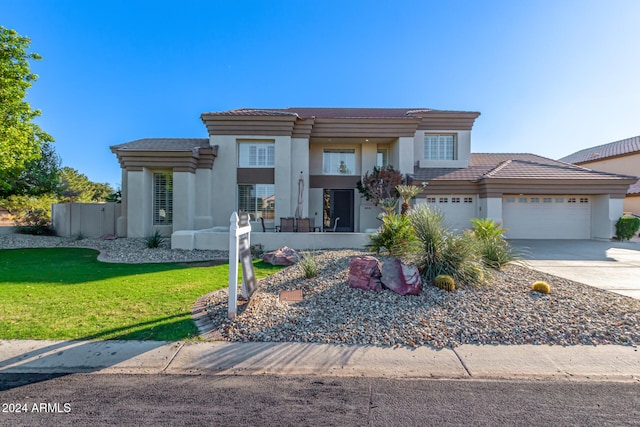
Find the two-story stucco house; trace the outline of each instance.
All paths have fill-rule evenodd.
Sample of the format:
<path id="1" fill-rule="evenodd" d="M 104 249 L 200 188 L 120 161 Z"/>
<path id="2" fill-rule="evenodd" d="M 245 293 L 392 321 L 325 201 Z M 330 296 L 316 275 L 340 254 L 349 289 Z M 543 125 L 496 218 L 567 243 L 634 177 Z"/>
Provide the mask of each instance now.
<path id="1" fill-rule="evenodd" d="M 561 161 L 611 173 L 624 174 L 635 176 L 640 176 L 640 136 L 625 139 L 581 150 L 562 158 Z M 640 215 L 640 180 L 638 180 L 628 188 L 626 197 L 624 203 L 624 211 Z"/>
<path id="2" fill-rule="evenodd" d="M 614 223 L 623 212 L 623 198 L 634 177 L 591 170 L 531 154 L 471 154 L 471 134 L 478 112 L 399 108 L 287 108 L 283 109 L 246 109 L 205 113 L 200 116 L 210 135 L 205 139 L 143 139 L 111 147 L 122 167 L 122 217 L 118 219 L 118 235 L 133 237 L 149 236 L 156 229 L 171 235 L 174 248 L 224 248 L 228 244 L 224 232 L 233 211 L 241 210 L 250 212 L 257 234 L 253 239 L 269 248 L 288 243 L 295 247 L 356 247 L 367 241 L 367 232 L 378 227 L 380 209 L 365 201 L 356 190 L 356 181 L 376 166 L 391 165 L 425 190 L 415 203 L 429 203 L 442 210 L 452 228 L 465 229 L 472 217 L 487 217 L 504 223 L 510 238 L 611 238 Z M 292 217 L 297 213 L 321 229 L 334 228 L 337 233 L 261 233 L 263 222 L 269 230 L 279 226 L 281 218 Z"/>

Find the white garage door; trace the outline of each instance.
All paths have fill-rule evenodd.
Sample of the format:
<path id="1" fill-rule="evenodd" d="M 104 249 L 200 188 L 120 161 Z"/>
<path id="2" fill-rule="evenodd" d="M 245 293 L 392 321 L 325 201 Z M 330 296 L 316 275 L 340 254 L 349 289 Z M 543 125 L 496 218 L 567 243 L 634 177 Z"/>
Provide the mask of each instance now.
<path id="1" fill-rule="evenodd" d="M 437 209 L 444 214 L 445 223 L 453 230 L 462 230 L 471 228 L 470 219 L 477 217 L 476 208 L 477 204 L 475 195 L 458 195 L 434 196 L 430 195 L 424 199 L 418 199 L 417 203 L 427 203 L 429 206 Z"/>
<path id="2" fill-rule="evenodd" d="M 559 196 L 555 195 L 537 196 L 518 195 L 520 196 L 503 196 L 503 219 L 504 227 L 508 229 L 506 236 L 512 239 L 589 239 L 591 235 L 591 199 L 587 196 Z"/>

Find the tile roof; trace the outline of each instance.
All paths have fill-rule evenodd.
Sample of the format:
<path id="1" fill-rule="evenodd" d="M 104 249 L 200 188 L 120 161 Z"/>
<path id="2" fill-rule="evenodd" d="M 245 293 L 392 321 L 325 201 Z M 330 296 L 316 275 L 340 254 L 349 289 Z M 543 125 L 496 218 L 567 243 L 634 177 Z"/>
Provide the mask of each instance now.
<path id="1" fill-rule="evenodd" d="M 640 180 L 638 180 L 638 181 L 630 186 L 627 192 L 629 194 L 640 194 Z"/>
<path id="2" fill-rule="evenodd" d="M 634 137 L 582 150 L 561 158 L 560 160 L 569 163 L 577 164 L 613 157 L 640 152 L 640 136 Z"/>
<path id="3" fill-rule="evenodd" d="M 111 150 L 142 150 L 165 151 L 191 151 L 196 148 L 205 147 L 209 146 L 209 138 L 145 138 L 143 139 L 135 140 L 127 143 L 111 146 Z"/>
<path id="4" fill-rule="evenodd" d="M 555 180 L 562 179 L 610 179 L 629 178 L 629 176 L 597 171 L 532 154 L 522 153 L 471 153 L 471 166 L 464 168 L 414 168 L 414 180 L 425 180 L 444 181 L 448 180 L 463 181 L 476 181 L 484 179 L 551 179 Z"/>
<path id="5" fill-rule="evenodd" d="M 471 165 L 473 166 L 486 165 L 494 167 L 503 162 L 510 160 L 519 160 L 530 161 L 545 164 L 554 164 L 559 163 L 559 161 L 540 156 L 535 154 L 527 153 L 471 153 Z"/>
<path id="6" fill-rule="evenodd" d="M 610 179 L 629 178 L 629 176 L 593 170 L 567 164 L 559 163 L 553 164 L 514 159 L 505 161 L 484 175 L 482 178 L 507 179 L 538 179 L 540 180 L 551 179 L 555 180 L 560 179 Z"/>
<path id="7" fill-rule="evenodd" d="M 220 112 L 204 113 L 208 115 L 219 116 L 258 116 L 281 115 L 295 115 L 303 119 L 308 118 L 405 118 L 416 118 L 425 113 L 433 112 L 448 113 L 467 113 L 480 114 L 475 112 L 452 111 L 446 110 L 435 110 L 427 108 L 335 108 L 313 107 L 291 107 L 282 109 L 277 108 L 273 109 L 248 109 L 244 108 Z"/>

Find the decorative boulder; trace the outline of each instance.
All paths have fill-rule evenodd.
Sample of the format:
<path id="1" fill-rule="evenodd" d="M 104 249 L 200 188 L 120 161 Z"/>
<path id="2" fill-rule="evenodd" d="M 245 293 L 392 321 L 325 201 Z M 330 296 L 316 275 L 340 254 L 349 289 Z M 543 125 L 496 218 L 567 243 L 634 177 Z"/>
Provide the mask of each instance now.
<path id="1" fill-rule="evenodd" d="M 419 273 L 417 267 L 413 266 L 408 266 L 401 263 L 400 259 L 394 259 L 383 262 L 381 281 L 384 287 L 389 289 L 401 295 L 417 295 L 421 292 L 422 286 L 422 281 Z"/>
<path id="2" fill-rule="evenodd" d="M 370 256 L 363 256 L 361 257 L 356 257 L 351 259 L 349 265 L 349 286 L 352 288 L 356 288 L 364 290 L 368 290 L 379 291 L 383 289 L 380 281 L 381 274 L 379 261 L 375 258 Z"/>
<path id="3" fill-rule="evenodd" d="M 268 263 L 274 265 L 279 265 L 286 266 L 293 265 L 299 259 L 299 255 L 295 250 L 285 246 L 270 252 L 267 252 L 263 257 L 263 262 Z"/>

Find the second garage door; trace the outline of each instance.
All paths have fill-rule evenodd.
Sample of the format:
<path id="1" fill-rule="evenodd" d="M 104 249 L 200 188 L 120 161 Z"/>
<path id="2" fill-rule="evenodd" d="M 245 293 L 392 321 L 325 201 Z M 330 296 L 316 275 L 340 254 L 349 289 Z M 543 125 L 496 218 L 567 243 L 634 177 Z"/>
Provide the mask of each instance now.
<path id="1" fill-rule="evenodd" d="M 541 196 L 517 195 L 519 196 L 504 196 L 502 206 L 504 227 L 508 229 L 505 235 L 511 239 L 589 239 L 591 235 L 591 201 L 589 196 L 557 196 L 553 195 Z"/>

